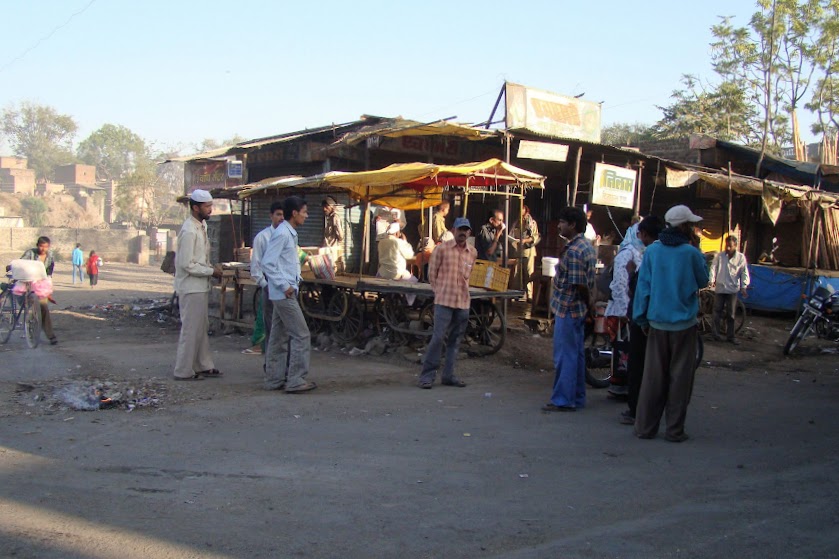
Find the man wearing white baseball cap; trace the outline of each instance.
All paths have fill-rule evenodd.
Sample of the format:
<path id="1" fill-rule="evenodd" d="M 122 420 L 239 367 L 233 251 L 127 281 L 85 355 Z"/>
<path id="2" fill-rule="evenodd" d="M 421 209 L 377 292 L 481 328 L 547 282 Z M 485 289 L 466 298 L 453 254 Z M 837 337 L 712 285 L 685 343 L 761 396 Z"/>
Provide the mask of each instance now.
<path id="1" fill-rule="evenodd" d="M 208 310 L 210 283 L 210 277 L 220 278 L 222 274 L 221 269 L 210 265 L 210 244 L 208 239 L 206 221 L 212 213 L 212 196 L 206 190 L 196 189 L 191 194 L 189 200 L 190 215 L 183 224 L 178 234 L 175 264 L 175 290 L 178 295 L 181 324 L 181 328 L 174 371 L 174 380 L 200 380 L 222 376 L 220 371 L 215 368 L 210 350 L 207 332 L 209 327 Z"/>
<path id="2" fill-rule="evenodd" d="M 650 439 L 656 437 L 662 417 L 666 410 L 666 426 L 665 439 L 671 442 L 683 442 L 689 438 L 684 429 L 687 408 L 691 397 L 696 366 L 698 290 L 708 285 L 709 275 L 704 256 L 698 248 L 698 238 L 693 227 L 703 219 L 695 214 L 686 206 L 678 204 L 666 212 L 665 219 L 669 227 L 660 233 L 659 240 L 646 249 L 639 273 L 633 306 L 633 319 L 641 327 L 649 330 L 642 384 L 636 411 L 635 430 L 637 438 Z"/>

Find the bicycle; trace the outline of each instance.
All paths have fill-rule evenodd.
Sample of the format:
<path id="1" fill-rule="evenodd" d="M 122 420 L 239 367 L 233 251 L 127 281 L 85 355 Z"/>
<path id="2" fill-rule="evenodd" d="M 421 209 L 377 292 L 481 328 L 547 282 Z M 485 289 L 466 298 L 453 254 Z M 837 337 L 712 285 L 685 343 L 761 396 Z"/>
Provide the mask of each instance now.
<path id="1" fill-rule="evenodd" d="M 715 291 L 710 286 L 699 290 L 699 303 L 698 324 L 700 331 L 704 333 L 713 333 L 713 314 L 715 302 Z M 738 297 L 735 304 L 735 333 L 739 334 L 745 324 L 746 310 L 745 303 Z M 720 335 L 725 336 L 728 334 L 727 329 L 727 320 L 721 320 L 720 331 Z"/>
<path id="2" fill-rule="evenodd" d="M 34 350 L 39 344 L 41 328 L 41 311 L 39 297 L 32 291 L 31 283 L 14 280 L 10 278 L 11 282 L 2 284 L 2 291 L 0 291 L 0 343 L 4 344 L 8 342 L 12 333 L 22 322 L 24 329 L 25 338 L 29 347 Z M 24 293 L 19 295 L 12 292 L 17 283 L 25 284 L 26 288 Z"/>

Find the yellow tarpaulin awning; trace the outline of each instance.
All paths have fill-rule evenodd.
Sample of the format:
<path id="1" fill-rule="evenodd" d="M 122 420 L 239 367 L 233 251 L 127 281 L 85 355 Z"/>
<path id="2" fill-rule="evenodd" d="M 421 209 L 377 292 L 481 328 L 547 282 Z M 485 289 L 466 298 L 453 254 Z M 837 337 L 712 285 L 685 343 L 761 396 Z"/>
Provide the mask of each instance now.
<path id="1" fill-rule="evenodd" d="M 303 178 L 288 178 L 265 181 L 241 192 L 239 197 L 246 198 L 263 190 L 293 187 L 302 189 L 316 187 L 332 187 L 346 190 L 356 199 L 404 210 L 422 209 L 440 204 L 447 188 L 461 188 L 467 193 L 472 189 L 479 189 L 483 192 L 507 193 L 505 187 L 530 188 L 544 188 L 544 176 L 505 163 L 498 159 L 491 159 L 487 161 L 457 165 L 439 165 L 423 163 L 394 164 L 382 169 L 352 173 L 334 172 Z"/>

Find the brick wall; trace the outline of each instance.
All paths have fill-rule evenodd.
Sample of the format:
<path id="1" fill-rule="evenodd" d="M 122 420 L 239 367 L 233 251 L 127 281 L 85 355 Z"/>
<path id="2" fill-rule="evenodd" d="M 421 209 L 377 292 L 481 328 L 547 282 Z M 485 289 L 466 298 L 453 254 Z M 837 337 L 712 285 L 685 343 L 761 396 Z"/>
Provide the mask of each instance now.
<path id="1" fill-rule="evenodd" d="M 81 247 L 86 256 L 92 249 L 106 261 L 136 262 L 142 246 L 142 252 L 147 260 L 149 254 L 148 237 L 133 229 L 124 230 L 51 228 L 47 227 L 39 228 L 26 227 L 18 228 L 0 227 L 0 262 L 4 266 L 11 260 L 20 257 L 24 251 L 35 246 L 38 236 L 46 236 L 50 238 L 52 248 L 58 258 L 69 264 L 71 253 L 77 243 L 81 243 Z"/>

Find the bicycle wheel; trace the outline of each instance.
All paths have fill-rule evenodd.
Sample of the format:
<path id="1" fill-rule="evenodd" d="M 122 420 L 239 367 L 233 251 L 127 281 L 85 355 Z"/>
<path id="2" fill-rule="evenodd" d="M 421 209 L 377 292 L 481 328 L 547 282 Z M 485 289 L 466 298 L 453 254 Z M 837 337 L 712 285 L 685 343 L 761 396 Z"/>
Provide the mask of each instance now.
<path id="1" fill-rule="evenodd" d="M 27 297 L 27 302 L 24 309 L 24 327 L 27 344 L 31 349 L 35 349 L 39 345 L 41 329 L 41 311 L 40 302 L 38 298 L 35 294 L 31 293 Z"/>
<path id="2" fill-rule="evenodd" d="M 745 326 L 746 310 L 745 304 L 738 298 L 735 305 L 735 333 L 740 333 L 744 326 Z"/>
<path id="3" fill-rule="evenodd" d="M 16 311 L 15 296 L 9 291 L 4 291 L 0 296 L 0 343 L 4 344 L 8 342 L 15 327 L 16 317 L 15 315 Z"/>

